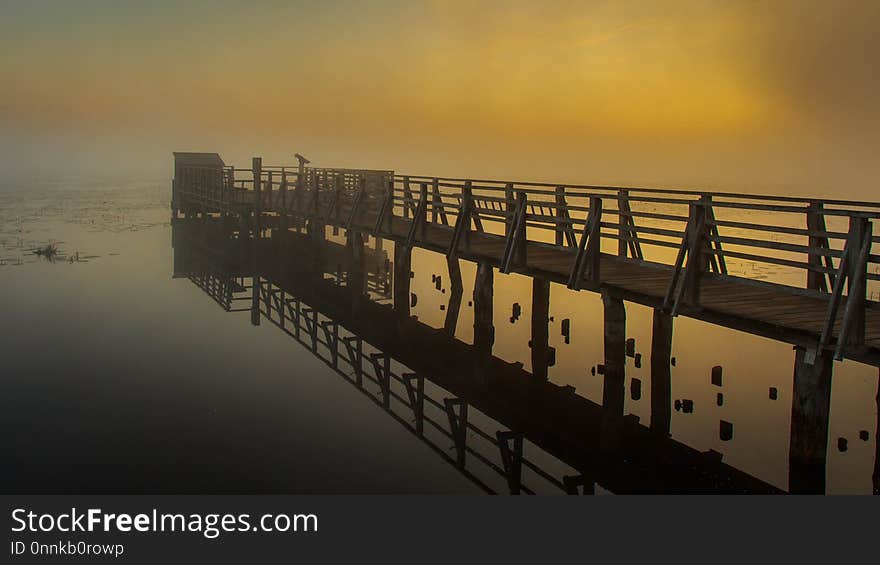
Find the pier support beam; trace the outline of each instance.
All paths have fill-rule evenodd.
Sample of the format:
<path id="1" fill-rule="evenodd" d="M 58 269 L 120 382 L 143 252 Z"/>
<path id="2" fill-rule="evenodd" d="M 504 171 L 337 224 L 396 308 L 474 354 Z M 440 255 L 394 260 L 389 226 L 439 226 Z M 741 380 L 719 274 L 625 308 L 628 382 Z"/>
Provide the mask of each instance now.
<path id="1" fill-rule="evenodd" d="M 650 429 L 659 436 L 664 438 L 670 436 L 671 406 L 671 356 L 673 329 L 673 317 L 659 309 L 655 308 L 653 312 L 653 321 L 651 355 L 651 408 Z"/>
<path id="2" fill-rule="evenodd" d="M 347 246 L 348 261 L 347 286 L 352 292 L 354 296 L 359 297 L 365 294 L 366 290 L 366 270 L 365 247 L 363 235 L 361 232 L 349 230 L 347 233 L 346 247 Z"/>
<path id="3" fill-rule="evenodd" d="M 394 241 L 394 248 L 393 279 L 393 307 L 398 316 L 398 320 L 405 320 L 409 318 L 410 314 L 411 249 L 401 243 Z"/>
<path id="4" fill-rule="evenodd" d="M 830 352 L 820 351 L 815 354 L 815 359 L 810 364 L 807 349 L 796 346 L 794 374 L 794 388 L 792 398 L 792 407 L 789 464 L 789 491 L 793 493 L 806 493 L 821 494 L 825 492 L 826 458 L 827 454 L 832 368 L 832 357 Z"/>
<path id="5" fill-rule="evenodd" d="M 531 339 L 530 343 L 531 351 L 532 373 L 538 380 L 548 380 L 548 370 L 550 358 L 549 335 L 550 282 L 546 279 L 532 278 L 532 284 Z"/>
<path id="6" fill-rule="evenodd" d="M 603 291 L 602 296 L 604 308 L 604 371 L 603 412 L 600 445 L 603 450 L 613 450 L 619 447 L 625 396 L 625 366 L 626 314 L 623 300 L 613 296 L 607 291 Z"/>
<path id="7" fill-rule="evenodd" d="M 491 354 L 494 338 L 493 311 L 494 285 L 493 266 L 487 262 L 479 262 L 477 270 L 474 291 L 474 345 L 481 358 L 487 359 Z"/>
<path id="8" fill-rule="evenodd" d="M 880 370 L 878 370 L 878 387 L 876 399 L 877 419 L 877 424 L 874 435 L 875 449 L 875 463 L 873 475 L 873 495 L 880 495 Z"/>
<path id="9" fill-rule="evenodd" d="M 444 333 L 451 337 L 455 336 L 463 294 L 463 287 L 462 278 L 459 260 L 454 257 L 447 257 L 447 264 L 450 283 L 450 294 L 444 324 Z"/>

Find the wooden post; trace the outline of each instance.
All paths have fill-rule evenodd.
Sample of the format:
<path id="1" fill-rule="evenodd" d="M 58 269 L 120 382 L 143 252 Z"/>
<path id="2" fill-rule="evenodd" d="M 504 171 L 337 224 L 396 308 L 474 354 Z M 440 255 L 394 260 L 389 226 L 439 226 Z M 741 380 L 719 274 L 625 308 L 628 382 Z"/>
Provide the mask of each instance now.
<path id="1" fill-rule="evenodd" d="M 689 223 L 691 230 L 687 251 L 687 262 L 683 284 L 684 300 L 692 306 L 699 306 L 700 284 L 703 273 L 708 269 L 709 255 L 706 251 L 706 241 L 705 204 L 701 203 L 691 203 Z"/>
<path id="2" fill-rule="evenodd" d="M 659 309 L 655 308 L 653 312 L 653 322 L 651 356 L 651 409 L 650 428 L 657 435 L 664 438 L 668 437 L 670 433 L 671 407 L 671 357 L 673 326 L 673 317 Z"/>
<path id="3" fill-rule="evenodd" d="M 511 431 L 497 431 L 496 435 L 505 476 L 507 480 L 510 494 L 515 495 L 520 494 L 522 485 L 521 475 L 523 456 L 523 434 Z"/>
<path id="4" fill-rule="evenodd" d="M 296 153 L 295 156 L 298 162 L 298 187 L 305 188 L 306 174 L 306 165 L 310 163 L 310 161 L 300 154 Z"/>
<path id="5" fill-rule="evenodd" d="M 878 370 L 878 388 L 875 401 L 876 405 L 877 423 L 874 436 L 875 450 L 875 463 L 873 475 L 873 495 L 880 495 L 880 370 Z"/>
<path id="6" fill-rule="evenodd" d="M 832 358 L 829 351 L 817 351 L 815 357 L 811 364 L 807 354 L 813 354 L 802 347 L 796 347 L 794 374 L 794 388 L 792 398 L 791 431 L 789 461 L 789 491 L 793 493 L 806 493 L 823 494 L 825 490 L 825 471 L 827 450 L 832 373 Z"/>
<path id="7" fill-rule="evenodd" d="M 342 195 L 344 188 L 344 175 L 340 174 L 334 174 L 334 191 L 333 198 L 330 210 L 327 215 L 332 224 L 337 225 L 341 222 L 341 205 Z"/>
<path id="8" fill-rule="evenodd" d="M 507 183 L 504 188 L 505 200 L 505 211 L 506 215 L 505 222 L 505 230 L 504 234 L 506 238 L 509 236 L 513 228 L 514 216 L 516 208 L 516 201 L 513 190 L 513 183 Z"/>
<path id="9" fill-rule="evenodd" d="M 447 257 L 447 264 L 450 281 L 450 294 L 447 306 L 444 324 L 444 333 L 453 338 L 455 335 L 463 294 L 463 287 L 461 271 L 458 258 Z"/>
<path id="10" fill-rule="evenodd" d="M 500 268 L 502 273 L 508 273 L 517 267 L 525 267 L 527 263 L 527 196 L 525 192 L 521 191 L 517 193 L 513 211 L 505 230 L 505 247 L 502 254 Z"/>
<path id="11" fill-rule="evenodd" d="M 627 257 L 627 251 L 629 244 L 628 239 L 630 235 L 628 227 L 628 223 L 629 217 L 625 215 L 629 210 L 628 190 L 620 190 L 618 193 L 618 255 L 621 257 Z"/>
<path id="12" fill-rule="evenodd" d="M 619 445 L 624 406 L 625 390 L 625 363 L 626 319 L 625 306 L 622 299 L 612 296 L 610 292 L 603 290 L 602 295 L 604 310 L 604 369 L 603 412 L 600 445 L 603 450 L 615 450 Z"/>
<path id="13" fill-rule="evenodd" d="M 363 234 L 359 231 L 351 230 L 346 233 L 349 265 L 347 279 L 347 286 L 352 292 L 355 299 L 365 294 L 366 290 L 366 270 L 364 244 Z"/>
<path id="14" fill-rule="evenodd" d="M 304 203 L 304 194 L 306 190 L 306 166 L 307 160 L 298 154 L 296 154 L 298 161 L 298 165 L 297 178 L 294 197 L 296 210 L 298 218 L 297 226 L 300 230 L 305 224 L 306 217 Z"/>
<path id="15" fill-rule="evenodd" d="M 435 218 L 432 220 L 436 223 L 438 220 L 444 225 L 448 226 L 449 224 L 448 217 L 442 195 L 440 191 L 439 182 L 439 178 L 434 178 L 432 181 L 432 196 L 435 213 Z"/>
<path id="16" fill-rule="evenodd" d="M 550 355 L 549 338 L 549 316 L 550 294 L 550 284 L 548 280 L 535 277 L 532 281 L 531 339 L 530 344 L 531 349 L 532 373 L 537 379 L 547 380 Z"/>
<path id="17" fill-rule="evenodd" d="M 403 216 L 405 220 L 409 218 L 410 207 L 412 206 L 412 193 L 410 187 L 410 180 L 408 176 L 405 176 L 403 182 L 403 190 L 404 194 L 403 205 Z"/>
<path id="18" fill-rule="evenodd" d="M 410 312 L 411 250 L 401 243 L 395 240 L 394 245 L 393 286 L 393 307 L 397 315 L 399 320 L 405 320 L 409 318 Z"/>
<path id="19" fill-rule="evenodd" d="M 406 389 L 409 402 L 412 409 L 415 422 L 415 432 L 421 437 L 424 433 L 424 377 L 414 373 L 403 373 L 402 379 Z"/>
<path id="20" fill-rule="evenodd" d="M 808 245 L 811 251 L 808 255 L 808 263 L 811 268 L 823 268 L 825 262 L 830 263 L 830 257 L 824 257 L 818 253 L 811 252 L 829 248 L 827 236 L 819 235 L 819 233 L 827 231 L 823 211 L 823 203 L 818 201 L 809 203 L 806 215 L 806 221 L 807 231 L 812 232 L 808 237 Z M 824 292 L 829 292 L 826 274 L 808 269 L 807 274 L 807 288 Z"/>
<path id="21" fill-rule="evenodd" d="M 312 217 L 313 219 L 318 217 L 320 213 L 320 186 L 321 180 L 317 171 L 313 171 L 312 178 L 312 188 L 311 211 Z"/>
<path id="22" fill-rule="evenodd" d="M 252 159 L 252 168 L 254 191 L 254 220 L 252 226 L 252 235 L 255 239 L 260 237 L 261 231 L 262 199 L 261 188 L 262 160 L 259 156 Z"/>
<path id="23" fill-rule="evenodd" d="M 262 207 L 268 211 L 271 211 L 273 206 L 272 201 L 273 183 L 274 185 L 273 176 L 273 171 L 267 171 L 267 180 L 265 184 L 262 188 L 262 195 L 265 201 L 265 206 Z"/>
<path id="24" fill-rule="evenodd" d="M 448 419 L 450 428 L 450 433 L 453 439 L 456 450 L 456 463 L 459 468 L 464 468 L 466 459 L 466 444 L 468 424 L 468 405 L 465 401 L 455 398 L 445 398 L 444 404 Z M 456 406 L 459 410 L 456 414 Z"/>
<path id="25" fill-rule="evenodd" d="M 287 198 L 288 186 L 287 173 L 285 168 L 282 168 L 281 176 L 281 184 L 279 190 L 280 212 L 280 230 L 285 236 L 289 226 L 288 219 L 288 205 Z"/>
<path id="26" fill-rule="evenodd" d="M 555 186 L 555 199 L 556 211 L 555 215 L 556 219 L 555 230 L 555 245 L 559 247 L 563 246 L 565 242 L 564 233 L 564 227 L 562 222 L 564 218 L 565 207 L 564 186 Z"/>
<path id="27" fill-rule="evenodd" d="M 462 238 L 464 241 L 464 249 L 469 252 L 470 246 L 470 237 L 473 207 L 472 181 L 468 180 L 464 183 L 462 194 L 462 198 L 460 214 L 463 214 L 463 227 Z"/>
<path id="28" fill-rule="evenodd" d="M 260 310 L 260 293 L 261 285 L 260 278 L 255 272 L 252 277 L 252 294 L 251 317 L 251 323 L 255 326 L 259 326 L 261 317 Z"/>
<path id="29" fill-rule="evenodd" d="M 844 338 L 844 347 L 858 347 L 864 344 L 865 336 L 865 321 L 867 290 L 867 279 L 868 257 L 862 254 L 865 240 L 872 238 L 871 225 L 867 218 L 852 216 L 850 220 L 849 237 L 853 243 L 850 247 L 852 253 L 848 262 L 851 269 L 847 276 L 847 301 L 843 323 L 848 327 Z M 871 245 L 870 240 L 867 244 L 867 251 L 870 252 Z"/>
<path id="30" fill-rule="evenodd" d="M 474 291 L 474 346 L 482 357 L 490 357 L 494 340 L 493 309 L 494 290 L 492 265 L 487 262 L 479 262 L 477 270 Z"/>
<path id="31" fill-rule="evenodd" d="M 584 229 L 574 259 L 568 281 L 568 288 L 575 290 L 580 290 L 586 273 L 590 283 L 593 288 L 598 288 L 600 281 L 601 249 L 601 233 L 602 201 L 601 197 L 590 197 L 590 203 L 588 215 L 585 221 Z"/>
<path id="32" fill-rule="evenodd" d="M 421 222 L 418 236 L 422 242 L 427 241 L 427 208 L 428 204 L 427 191 L 427 183 L 421 183 L 420 188 L 420 200 L 419 200 L 421 209 L 418 221 Z"/>

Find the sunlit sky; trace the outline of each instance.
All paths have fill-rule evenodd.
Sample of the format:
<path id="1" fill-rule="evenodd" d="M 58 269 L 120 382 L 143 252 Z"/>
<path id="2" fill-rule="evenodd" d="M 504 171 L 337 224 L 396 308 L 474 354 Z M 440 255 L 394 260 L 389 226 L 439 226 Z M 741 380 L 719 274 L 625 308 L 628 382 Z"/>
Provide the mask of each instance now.
<path id="1" fill-rule="evenodd" d="M 414 173 L 780 192 L 876 199 L 880 126 L 877 30 L 880 26 L 880 2 L 866 0 L 826 1 L 641 0 L 562 2 L 253 1 L 0 0 L 0 73 L 0 163 L 4 179 L 73 174 L 171 175 L 171 151 L 218 151 L 228 162 L 243 163 L 258 154 L 271 164 L 290 162 L 294 152 L 304 153 L 318 165 L 385 168 Z"/>

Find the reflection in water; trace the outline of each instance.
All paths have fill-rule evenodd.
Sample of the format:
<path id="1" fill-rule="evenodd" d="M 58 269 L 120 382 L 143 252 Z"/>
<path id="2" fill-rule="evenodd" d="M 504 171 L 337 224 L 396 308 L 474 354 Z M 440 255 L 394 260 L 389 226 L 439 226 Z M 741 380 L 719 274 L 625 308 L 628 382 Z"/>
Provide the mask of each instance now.
<path id="1" fill-rule="evenodd" d="M 876 444 L 875 393 L 877 369 L 849 361 L 835 364 L 827 475 L 825 460 L 789 459 L 789 442 L 809 456 L 816 448 L 822 425 L 801 417 L 792 430 L 792 373 L 801 352 L 788 345 L 682 317 L 674 319 L 642 306 L 516 274 L 505 275 L 492 268 L 414 248 L 409 254 L 402 246 L 342 230 L 307 235 L 292 232 L 254 241 L 238 240 L 234 223 L 207 218 L 175 222 L 175 274 L 188 277 L 228 311 L 251 310 L 253 323 L 270 322 L 302 344 L 484 490 L 591 492 L 597 487 L 614 492 L 759 492 L 792 491 L 871 492 Z"/>

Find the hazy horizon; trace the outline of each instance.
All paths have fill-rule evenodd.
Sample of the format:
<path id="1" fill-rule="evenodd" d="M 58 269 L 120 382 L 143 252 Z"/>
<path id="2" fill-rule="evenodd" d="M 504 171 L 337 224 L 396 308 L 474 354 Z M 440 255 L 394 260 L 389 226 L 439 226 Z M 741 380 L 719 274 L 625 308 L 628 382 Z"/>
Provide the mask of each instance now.
<path id="1" fill-rule="evenodd" d="M 0 95 L 2 181 L 73 176 L 171 178 L 171 151 L 217 151 L 229 162 L 245 167 L 254 154 L 271 163 L 291 163 L 293 151 L 307 155 L 316 165 L 385 168 L 411 173 L 568 182 L 738 190 L 874 200 L 880 113 L 875 102 L 880 82 L 873 64 L 880 4 L 869 2 L 683 0 L 659 5 L 649 1 L 428 3 L 284 2 L 116 2 L 93 0 L 74 3 L 52 1 L 2 2 L 0 71 L 7 81 Z"/>

